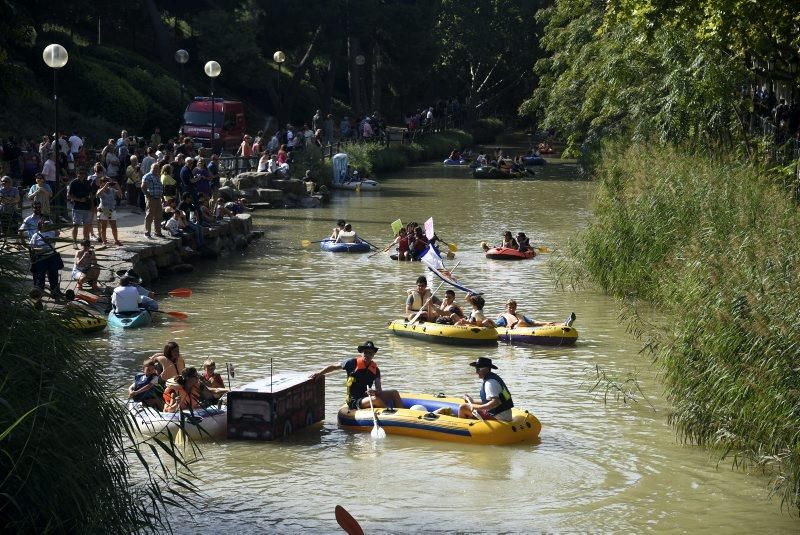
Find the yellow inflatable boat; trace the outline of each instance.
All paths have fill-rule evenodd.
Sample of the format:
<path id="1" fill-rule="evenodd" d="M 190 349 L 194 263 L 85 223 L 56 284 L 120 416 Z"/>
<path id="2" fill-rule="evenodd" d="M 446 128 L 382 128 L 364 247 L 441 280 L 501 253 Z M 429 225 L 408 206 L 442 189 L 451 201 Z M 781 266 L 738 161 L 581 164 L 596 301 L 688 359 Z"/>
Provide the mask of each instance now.
<path id="1" fill-rule="evenodd" d="M 510 329 L 507 327 L 496 327 L 500 341 L 512 343 L 535 344 L 556 346 L 567 345 L 574 345 L 578 337 L 578 333 L 575 328 L 567 325 L 560 324 L 558 325 L 548 325 L 533 327 L 521 327 Z"/>
<path id="2" fill-rule="evenodd" d="M 395 335 L 416 338 L 433 342 L 463 345 L 497 345 L 498 335 L 496 328 L 478 327 L 474 325 L 450 325 L 431 322 L 420 322 L 410 323 L 405 320 L 396 320 L 388 323 L 388 327 Z"/>
<path id="3" fill-rule="evenodd" d="M 527 411 L 512 409 L 513 418 L 511 422 L 504 422 L 496 420 L 482 420 L 460 418 L 444 414 L 434 414 L 433 411 L 443 408 L 449 408 L 452 414 L 457 414 L 462 400 L 458 398 L 420 394 L 401 394 L 405 408 L 397 409 L 375 408 L 375 414 L 379 425 L 389 434 L 393 434 L 453 442 L 484 445 L 505 445 L 526 442 L 536 442 L 541 430 L 541 424 L 535 416 Z M 370 432 L 373 427 L 373 411 L 369 409 L 350 410 L 346 405 L 339 410 L 337 417 L 339 426 L 352 431 Z"/>
<path id="4" fill-rule="evenodd" d="M 63 316 L 62 322 L 71 330 L 84 334 L 90 334 L 99 332 L 105 329 L 107 325 L 107 321 L 105 318 L 91 315 L 84 316 L 80 315 Z"/>

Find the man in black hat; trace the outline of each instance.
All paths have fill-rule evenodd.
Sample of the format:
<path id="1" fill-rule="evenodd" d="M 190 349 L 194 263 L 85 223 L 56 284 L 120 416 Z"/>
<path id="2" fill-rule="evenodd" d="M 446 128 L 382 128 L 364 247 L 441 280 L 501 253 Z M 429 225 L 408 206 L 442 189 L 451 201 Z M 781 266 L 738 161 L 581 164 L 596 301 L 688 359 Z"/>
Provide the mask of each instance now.
<path id="1" fill-rule="evenodd" d="M 158 311 L 158 306 L 157 302 L 154 298 L 154 293 L 140 285 L 142 281 L 139 274 L 134 269 L 129 269 L 122 274 L 122 277 L 129 277 L 131 286 L 134 286 L 141 297 L 141 306 L 150 311 Z"/>
<path id="2" fill-rule="evenodd" d="M 481 357 L 468 365 L 475 367 L 476 372 L 483 382 L 480 393 L 481 404 L 477 405 L 469 395 L 463 396 L 466 403 L 459 405 L 459 418 L 475 418 L 479 417 L 485 420 L 511 421 L 513 402 L 511 395 L 503 380 L 491 370 L 497 369 L 490 358 Z M 477 416 L 473 413 L 477 412 Z"/>
<path id="3" fill-rule="evenodd" d="M 372 406 L 377 407 L 403 408 L 402 400 L 397 390 L 382 390 L 381 385 L 380 370 L 372 359 L 378 350 L 372 341 L 367 341 L 362 345 L 358 345 L 359 357 L 348 359 L 338 364 L 332 364 L 311 375 L 312 380 L 338 369 L 342 369 L 346 371 L 348 378 L 346 382 L 347 387 L 346 402 L 350 409 L 370 408 L 370 396 L 372 401 Z M 371 388 L 374 382 L 375 388 Z"/>

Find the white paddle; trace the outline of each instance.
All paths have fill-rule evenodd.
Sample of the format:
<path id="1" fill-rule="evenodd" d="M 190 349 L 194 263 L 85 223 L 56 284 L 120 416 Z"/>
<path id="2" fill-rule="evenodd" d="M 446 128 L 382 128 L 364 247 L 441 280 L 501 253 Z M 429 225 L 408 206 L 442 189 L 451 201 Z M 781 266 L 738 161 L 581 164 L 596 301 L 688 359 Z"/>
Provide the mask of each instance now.
<path id="1" fill-rule="evenodd" d="M 371 408 L 374 425 L 372 430 L 371 435 L 373 439 L 381 439 L 386 438 L 386 432 L 379 426 L 376 415 L 375 410 L 371 398 L 371 394 L 367 391 L 370 407 Z"/>

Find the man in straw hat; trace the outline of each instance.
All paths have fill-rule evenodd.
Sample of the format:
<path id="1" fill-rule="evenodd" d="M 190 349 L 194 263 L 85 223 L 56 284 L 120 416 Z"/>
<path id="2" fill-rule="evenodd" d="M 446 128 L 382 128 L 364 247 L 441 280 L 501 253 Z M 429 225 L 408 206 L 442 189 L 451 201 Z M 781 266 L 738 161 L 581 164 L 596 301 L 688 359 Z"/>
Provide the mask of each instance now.
<path id="1" fill-rule="evenodd" d="M 486 420 L 512 421 L 512 408 L 514 404 L 510 393 L 503 380 L 491 370 L 497 369 L 490 358 L 481 357 L 470 364 L 483 382 L 480 392 L 481 404 L 475 404 L 474 400 L 468 395 L 463 396 L 466 403 L 459 405 L 459 418 L 475 418 L 479 417 Z M 473 412 L 477 412 L 477 417 Z"/>
<path id="2" fill-rule="evenodd" d="M 403 408 L 402 400 L 397 390 L 382 390 L 381 383 L 380 371 L 373 359 L 378 350 L 372 341 L 367 341 L 362 345 L 358 345 L 359 357 L 348 359 L 338 364 L 332 364 L 311 375 L 312 380 L 338 369 L 342 369 L 346 371 L 348 377 L 346 382 L 347 390 L 346 402 L 350 409 L 370 408 L 370 398 L 374 407 Z M 371 388 L 374 383 L 375 389 Z"/>

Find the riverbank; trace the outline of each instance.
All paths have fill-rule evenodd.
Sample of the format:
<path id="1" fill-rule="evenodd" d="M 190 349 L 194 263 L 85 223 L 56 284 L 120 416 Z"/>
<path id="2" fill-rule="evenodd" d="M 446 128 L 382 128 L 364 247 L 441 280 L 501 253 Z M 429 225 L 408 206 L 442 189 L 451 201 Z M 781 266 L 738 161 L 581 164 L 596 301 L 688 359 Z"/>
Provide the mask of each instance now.
<path id="1" fill-rule="evenodd" d="M 585 275 L 618 296 L 649 301 L 668 314 L 663 325 L 653 325 L 635 316 L 634 329 L 648 340 L 647 346 L 664 371 L 668 398 L 674 404 L 670 418 L 685 442 L 718 448 L 722 458 L 734 456 L 733 466 L 758 466 L 772 477 L 771 489 L 782 494 L 786 503 L 799 507 L 800 455 L 796 448 L 795 430 L 800 427 L 797 352 L 800 337 L 797 328 L 800 299 L 800 221 L 790 188 L 783 187 L 764 169 L 721 156 L 693 155 L 670 147 L 610 146 L 605 149 L 597 167 L 598 193 L 593 222 L 571 249 Z"/>
<path id="2" fill-rule="evenodd" d="M 116 272 L 132 268 L 139 273 L 145 285 L 168 276 L 191 272 L 199 259 L 214 259 L 227 252 L 245 249 L 251 241 L 261 236 L 261 232 L 253 230 L 250 213 L 239 214 L 227 219 L 212 227 L 203 227 L 204 244 L 202 248 L 183 246 L 180 238 L 170 237 L 165 230 L 163 239 L 154 235 L 148 239 L 144 231 L 144 215 L 140 210 L 121 205 L 117 211 L 118 236 L 123 246 L 104 246 L 93 239 L 93 244 L 102 270 L 100 283 L 114 285 L 118 277 Z M 74 287 L 75 282 L 71 280 L 75 248 L 61 245 L 60 253 L 65 266 L 61 272 L 61 292 Z M 71 239 L 71 229 L 61 231 L 61 240 Z M 107 233 L 108 244 L 113 244 L 110 229 Z M 78 230 L 78 240 L 82 239 L 82 229 Z M 93 231 L 97 234 L 96 224 Z"/>

